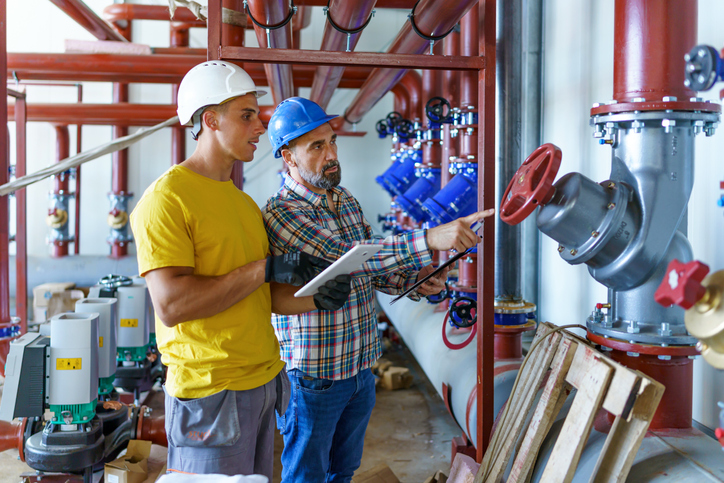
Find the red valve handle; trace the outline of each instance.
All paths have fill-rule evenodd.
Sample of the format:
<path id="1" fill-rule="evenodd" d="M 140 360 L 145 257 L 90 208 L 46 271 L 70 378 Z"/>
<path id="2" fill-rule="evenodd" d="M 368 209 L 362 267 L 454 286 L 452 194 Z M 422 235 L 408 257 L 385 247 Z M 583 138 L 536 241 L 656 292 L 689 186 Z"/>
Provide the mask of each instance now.
<path id="1" fill-rule="evenodd" d="M 697 261 L 692 261 L 685 264 L 675 259 L 669 263 L 661 284 L 656 291 L 653 298 L 660 304 L 666 306 L 670 306 L 675 304 L 686 309 L 690 308 L 704 296 L 706 289 L 701 283 L 709 271 L 709 267 L 701 262 Z"/>
<path id="2" fill-rule="evenodd" d="M 560 166 L 562 155 L 561 149 L 550 143 L 546 143 L 536 149 L 524 162 L 516 172 L 503 195 L 500 210 L 501 220 L 511 225 L 519 224 L 532 213 L 537 206 L 546 204 L 552 198 L 554 193 L 553 182 Z"/>

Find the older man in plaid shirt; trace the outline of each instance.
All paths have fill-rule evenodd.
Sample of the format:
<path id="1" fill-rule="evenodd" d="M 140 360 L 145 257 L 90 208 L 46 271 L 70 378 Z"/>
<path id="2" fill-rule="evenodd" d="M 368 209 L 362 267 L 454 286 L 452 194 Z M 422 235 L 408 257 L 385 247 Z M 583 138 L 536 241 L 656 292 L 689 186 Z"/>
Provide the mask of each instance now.
<path id="1" fill-rule="evenodd" d="M 282 189 L 269 199 L 263 214 L 272 252 L 276 255 L 297 249 L 333 262 L 358 243 L 382 243 L 385 247 L 353 274 L 352 291 L 346 304 L 337 311 L 315 311 L 293 316 L 273 316 L 272 320 L 281 348 L 281 357 L 286 362 L 292 389 L 291 402 L 285 414 L 278 417 L 277 424 L 284 438 L 282 479 L 285 483 L 334 482 L 349 482 L 360 464 L 365 431 L 375 402 L 374 378 L 369 369 L 381 355 L 374 298 L 375 289 L 392 295 L 402 292 L 431 270 L 431 250 L 466 249 L 477 244 L 480 238 L 469 228 L 473 223 L 491 215 L 494 211 L 479 212 L 446 225 L 376 240 L 357 200 L 344 188 L 340 187 L 341 169 L 337 156 L 336 135 L 327 121 L 334 118 L 312 101 L 298 97 L 285 100 L 276 109 L 269 123 L 269 136 L 277 158 L 282 157 L 289 168 Z M 432 279 L 417 290 L 413 298 L 440 292 L 445 283 L 442 278 Z M 294 290 L 280 285 L 276 290 Z"/>

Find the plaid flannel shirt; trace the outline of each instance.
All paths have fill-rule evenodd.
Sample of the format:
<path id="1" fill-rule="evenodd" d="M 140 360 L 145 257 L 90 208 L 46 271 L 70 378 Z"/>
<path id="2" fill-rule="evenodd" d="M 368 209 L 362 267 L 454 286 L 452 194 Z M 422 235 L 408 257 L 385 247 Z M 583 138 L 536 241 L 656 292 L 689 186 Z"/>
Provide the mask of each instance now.
<path id="1" fill-rule="evenodd" d="M 383 244 L 384 248 L 365 263 L 360 270 L 353 273 L 352 290 L 347 303 L 337 311 L 315 311 L 293 316 L 272 315 L 272 322 L 281 347 L 281 357 L 287 364 L 288 369 L 298 369 L 311 376 L 335 380 L 346 379 L 371 366 L 381 355 L 374 295 L 375 289 L 390 294 L 399 294 L 414 284 L 418 270 L 432 261 L 423 229 L 381 240 L 374 240 L 371 228 L 364 216 L 358 202 L 345 188 L 339 187 L 330 190 L 338 215 L 331 211 L 328 196 L 316 194 L 287 175 L 282 188 L 270 198 L 263 212 L 264 220 L 272 253 L 276 255 L 292 251 L 302 251 L 330 261 L 337 260 L 356 244 Z"/>

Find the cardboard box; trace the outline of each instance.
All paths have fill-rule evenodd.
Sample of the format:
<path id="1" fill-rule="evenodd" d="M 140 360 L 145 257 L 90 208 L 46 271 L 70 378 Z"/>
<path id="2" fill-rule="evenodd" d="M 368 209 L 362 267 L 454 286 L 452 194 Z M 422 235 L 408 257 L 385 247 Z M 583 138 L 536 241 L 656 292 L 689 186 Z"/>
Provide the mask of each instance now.
<path id="1" fill-rule="evenodd" d="M 42 322 L 48 320 L 47 311 L 50 300 L 52 298 L 53 294 L 66 291 L 75 287 L 74 282 L 59 282 L 57 283 L 47 283 L 39 285 L 33 288 L 33 318 L 35 322 Z"/>
<path id="2" fill-rule="evenodd" d="M 384 389 L 392 390 L 408 388 L 412 385 L 413 377 L 408 368 L 394 366 L 387 369 L 381 377 L 381 384 Z"/>
<path id="3" fill-rule="evenodd" d="M 49 319 L 58 314 L 75 311 L 75 305 L 77 301 L 86 297 L 81 290 L 72 289 L 61 292 L 54 293 L 48 303 L 46 315 L 47 319 Z"/>
<path id="4" fill-rule="evenodd" d="M 373 468 L 360 474 L 356 474 L 353 478 L 353 483 L 400 483 L 400 481 L 386 464 L 381 464 Z"/>
<path id="5" fill-rule="evenodd" d="M 106 483 L 141 483 L 147 478 L 148 472 L 148 459 L 151 452 L 152 443 L 150 441 L 130 440 L 125 455 L 120 457 L 113 461 L 105 464 L 104 473 Z"/>

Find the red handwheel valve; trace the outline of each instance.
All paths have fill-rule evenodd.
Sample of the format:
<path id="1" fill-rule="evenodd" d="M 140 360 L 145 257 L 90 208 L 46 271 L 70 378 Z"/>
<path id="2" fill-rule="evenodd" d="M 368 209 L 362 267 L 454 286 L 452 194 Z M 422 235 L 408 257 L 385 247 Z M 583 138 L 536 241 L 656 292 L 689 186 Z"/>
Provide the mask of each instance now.
<path id="1" fill-rule="evenodd" d="M 677 305 L 685 309 L 689 309 L 699 301 L 706 293 L 706 289 L 702 284 L 703 280 L 709 272 L 709 267 L 704 263 L 697 261 L 692 261 L 687 263 L 683 263 L 675 259 L 669 263 L 661 284 L 654 294 L 654 299 L 660 304 L 666 306 Z"/>
<path id="2" fill-rule="evenodd" d="M 503 195 L 500 210 L 501 220 L 508 224 L 513 225 L 520 223 L 526 218 L 539 206 L 548 203 L 555 193 L 553 182 L 560 167 L 562 155 L 561 149 L 549 142 L 538 147 L 524 162 L 516 172 Z"/>

